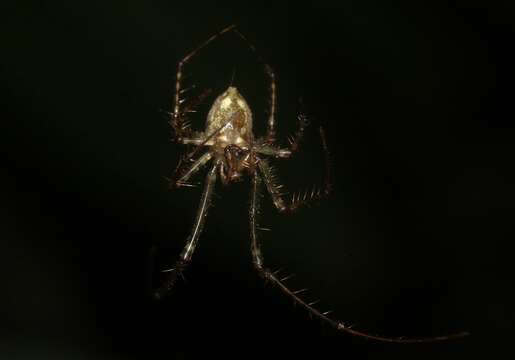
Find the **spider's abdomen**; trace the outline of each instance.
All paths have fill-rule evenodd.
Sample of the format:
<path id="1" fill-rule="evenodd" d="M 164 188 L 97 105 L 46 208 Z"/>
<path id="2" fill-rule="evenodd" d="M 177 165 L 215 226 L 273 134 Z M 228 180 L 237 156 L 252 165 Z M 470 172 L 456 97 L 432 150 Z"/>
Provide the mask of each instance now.
<path id="1" fill-rule="evenodd" d="M 209 112 L 207 119 L 207 125 L 206 133 L 211 134 L 219 130 L 219 132 L 208 144 L 213 145 L 218 148 L 222 149 L 229 145 L 236 145 L 240 147 L 246 147 L 248 144 L 252 135 L 252 113 L 247 103 L 235 87 L 230 87 L 216 99 Z"/>

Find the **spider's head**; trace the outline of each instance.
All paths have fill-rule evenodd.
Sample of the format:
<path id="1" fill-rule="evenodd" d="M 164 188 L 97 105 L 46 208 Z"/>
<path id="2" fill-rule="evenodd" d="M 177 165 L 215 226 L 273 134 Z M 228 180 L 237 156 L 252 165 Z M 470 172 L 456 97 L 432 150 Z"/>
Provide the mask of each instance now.
<path id="1" fill-rule="evenodd" d="M 224 157 L 225 163 L 223 177 L 228 182 L 241 180 L 243 170 L 248 167 L 249 151 L 239 146 L 232 144 L 229 145 L 224 148 Z"/>

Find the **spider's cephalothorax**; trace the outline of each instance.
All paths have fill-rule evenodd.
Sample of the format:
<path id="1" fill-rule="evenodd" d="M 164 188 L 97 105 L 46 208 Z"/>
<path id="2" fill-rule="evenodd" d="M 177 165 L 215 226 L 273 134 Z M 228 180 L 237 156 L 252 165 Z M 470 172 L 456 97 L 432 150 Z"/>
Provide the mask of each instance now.
<path id="1" fill-rule="evenodd" d="M 166 278 L 162 285 L 155 293 L 156 298 L 160 298 L 172 288 L 190 263 L 191 259 L 204 225 L 217 177 L 225 184 L 241 179 L 244 174 L 248 174 L 252 181 L 251 198 L 249 214 L 252 259 L 254 266 L 261 276 L 276 287 L 315 317 L 329 324 L 340 331 L 365 338 L 388 342 L 422 342 L 443 340 L 466 335 L 464 333 L 426 338 L 384 337 L 359 331 L 329 317 L 330 311 L 321 311 L 314 307 L 315 301 L 305 301 L 300 295 L 305 289 L 293 291 L 285 283 L 291 276 L 279 276 L 279 271 L 272 271 L 265 266 L 261 250 L 261 244 L 257 235 L 258 226 L 257 222 L 261 185 L 263 183 L 275 206 L 280 212 L 290 212 L 321 198 L 329 194 L 331 190 L 331 170 L 328 150 L 323 129 L 320 127 L 320 137 L 325 155 L 326 169 L 323 186 L 314 188 L 301 194 L 297 193 L 288 198 L 279 183 L 267 158 L 290 158 L 298 149 L 308 122 L 303 114 L 298 115 L 298 130 L 288 138 L 289 144 L 286 148 L 276 145 L 276 88 L 275 75 L 271 67 L 262 61 L 253 45 L 232 25 L 214 35 L 182 59 L 178 64 L 173 111 L 170 122 L 174 131 L 175 139 L 180 143 L 197 147 L 181 160 L 171 181 L 171 187 L 192 186 L 189 182 L 190 178 L 207 164 L 211 163 L 207 176 L 193 228 L 184 248 L 174 268 L 164 271 Z M 198 101 L 187 102 L 183 96 L 187 89 L 183 89 L 183 68 L 197 52 L 221 35 L 232 31 L 238 35 L 258 58 L 270 82 L 269 95 L 270 108 L 268 114 L 266 134 L 262 137 L 256 138 L 252 131 L 253 117 L 248 104 L 236 88 L 231 86 L 216 98 L 207 116 L 205 132 L 192 132 L 187 117 Z"/>

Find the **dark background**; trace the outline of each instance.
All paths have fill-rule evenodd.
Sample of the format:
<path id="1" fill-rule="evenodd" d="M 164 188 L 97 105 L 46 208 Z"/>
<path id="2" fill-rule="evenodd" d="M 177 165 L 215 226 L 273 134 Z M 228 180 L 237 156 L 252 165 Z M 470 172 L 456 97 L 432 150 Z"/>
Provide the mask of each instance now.
<path id="1" fill-rule="evenodd" d="M 2 122 L 3 148 L 1 261 L 2 277 L 0 358 L 7 359 L 194 359 L 203 356 L 229 358 L 259 357 L 450 359 L 500 357 L 513 340 L 513 224 L 515 201 L 513 159 L 515 138 L 514 63 L 515 7 L 512 2 L 471 1 L 398 3 L 364 0 L 329 3 L 318 1 L 311 4 L 167 1 L 18 2 L 2 11 L 2 88 L 6 90 Z M 322 297 L 323 309 L 333 309 L 336 317 L 363 330 L 387 335 L 432 336 L 465 330 L 473 334 L 468 338 L 436 344 L 410 345 L 381 344 L 346 336 L 311 319 L 275 289 L 265 286 L 251 268 L 247 214 L 249 181 L 226 188 L 217 187 L 217 196 L 191 267 L 173 295 L 159 304 L 150 300 L 151 246 L 159 248 L 155 269 L 174 262 L 190 230 L 201 189 L 168 191 L 164 177 L 171 174 L 183 149 L 172 141 L 164 110 L 171 110 L 176 65 L 180 58 L 209 36 L 234 21 L 276 71 L 278 82 L 278 122 L 283 141 L 294 130 L 298 98 L 302 96 L 313 123 L 302 152 L 294 160 L 278 163 L 281 177 L 291 190 L 322 180 L 321 153 L 315 127 L 325 126 L 335 171 L 334 195 L 319 205 L 288 217 L 277 214 L 265 195 L 261 224 L 273 230 L 262 235 L 267 263 L 273 268 L 282 266 L 298 275 L 292 286 L 312 288 L 308 298 Z M 254 57 L 232 33 L 203 51 L 188 70 L 190 81 L 214 90 L 194 123 L 201 130 L 211 101 L 227 86 L 235 69 L 235 83 L 254 111 L 256 133 L 263 133 L 266 112 L 266 81 Z"/>

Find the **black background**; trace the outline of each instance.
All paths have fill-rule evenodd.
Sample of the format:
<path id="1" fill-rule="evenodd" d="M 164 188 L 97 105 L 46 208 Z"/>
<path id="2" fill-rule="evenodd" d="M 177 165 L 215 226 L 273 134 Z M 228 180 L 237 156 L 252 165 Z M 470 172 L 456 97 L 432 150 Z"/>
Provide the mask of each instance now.
<path id="1" fill-rule="evenodd" d="M 4 359 L 194 359 L 202 356 L 227 358 L 268 357 L 451 359 L 496 356 L 511 348 L 514 300 L 512 267 L 513 216 L 515 199 L 513 161 L 515 111 L 513 106 L 515 7 L 512 2 L 462 1 L 440 5 L 430 1 L 405 4 L 364 0 L 329 3 L 318 1 L 311 4 L 271 3 L 142 1 L 19 3 L 2 11 L 2 87 L 7 90 L 3 129 L 2 226 L 1 240 L 2 290 L 0 356 Z M 273 288 L 264 286 L 251 267 L 247 218 L 249 181 L 226 188 L 217 187 L 217 195 L 190 271 L 171 297 L 157 304 L 149 299 L 151 247 L 158 247 L 157 268 L 174 262 L 190 229 L 201 189 L 168 191 L 164 177 L 171 174 L 183 149 L 172 141 L 164 110 L 171 109 L 176 65 L 180 58 L 210 35 L 234 22 L 275 69 L 278 81 L 278 124 L 283 138 L 294 130 L 298 97 L 303 97 L 313 125 L 302 152 L 295 159 L 277 164 L 285 184 L 292 190 L 322 180 L 321 153 L 315 127 L 326 127 L 335 173 L 334 195 L 319 205 L 288 217 L 277 214 L 264 195 L 261 223 L 273 231 L 263 234 L 266 260 L 271 268 L 283 266 L 298 275 L 292 286 L 311 287 L 309 298 L 322 297 L 323 309 L 333 309 L 336 317 L 355 327 L 386 335 L 431 336 L 466 330 L 473 334 L 468 338 L 444 343 L 416 345 L 381 344 L 347 336 L 311 320 Z M 266 81 L 253 56 L 233 34 L 228 34 L 198 55 L 188 72 L 190 81 L 214 90 L 194 124 L 201 130 L 209 104 L 229 83 L 234 69 L 234 82 L 254 110 L 256 134 L 263 133 L 266 110 Z"/>

